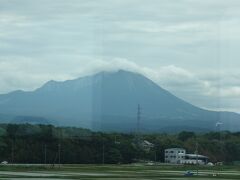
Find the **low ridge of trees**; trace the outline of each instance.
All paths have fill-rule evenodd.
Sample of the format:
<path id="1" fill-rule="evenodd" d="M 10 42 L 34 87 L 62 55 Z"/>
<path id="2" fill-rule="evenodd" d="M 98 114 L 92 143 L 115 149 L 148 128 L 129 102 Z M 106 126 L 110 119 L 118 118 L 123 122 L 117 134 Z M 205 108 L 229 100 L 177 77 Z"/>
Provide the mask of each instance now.
<path id="1" fill-rule="evenodd" d="M 148 134 L 142 135 L 142 139 L 146 140 L 154 144 L 154 147 L 147 151 L 135 144 L 135 134 L 129 134 L 111 133 L 91 132 L 90 130 L 78 128 L 60 127 L 56 127 L 49 125 L 14 124 L 13 124 L 0 124 L 0 161 L 6 161 L 16 163 L 25 163 L 52 164 L 60 162 L 70 164 L 100 164 L 105 163 L 109 164 L 128 163 L 132 163 L 138 160 L 145 160 L 163 162 L 164 160 L 164 150 L 167 148 L 181 147 L 186 149 L 190 154 L 195 152 L 196 141 L 199 145 L 199 153 L 208 156 L 212 162 L 225 162 L 230 163 L 234 161 L 240 161 L 240 133 L 222 132 L 212 132 L 204 134 L 196 134 L 192 132 L 182 132 L 178 134 Z"/>

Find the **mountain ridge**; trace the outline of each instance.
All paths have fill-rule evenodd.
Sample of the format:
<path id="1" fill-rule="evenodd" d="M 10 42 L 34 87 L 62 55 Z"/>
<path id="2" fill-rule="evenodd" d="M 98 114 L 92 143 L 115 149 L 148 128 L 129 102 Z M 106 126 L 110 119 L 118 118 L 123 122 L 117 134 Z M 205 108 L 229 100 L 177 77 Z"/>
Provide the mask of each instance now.
<path id="1" fill-rule="evenodd" d="M 134 131 L 136 124 L 137 105 L 140 103 L 143 109 L 142 128 L 148 131 L 154 130 L 155 131 L 162 130 L 167 127 L 193 127 L 214 130 L 216 123 L 220 121 L 224 121 L 223 129 L 233 131 L 237 131 L 236 124 L 240 126 L 240 115 L 236 113 L 211 111 L 200 108 L 177 97 L 161 87 L 146 77 L 138 73 L 122 70 L 115 72 L 103 72 L 97 73 L 91 76 L 87 76 L 61 82 L 57 81 L 49 81 L 39 88 L 33 91 L 15 91 L 11 93 L 0 95 L 0 114 L 24 117 L 30 116 L 31 117 L 35 116 L 53 120 L 58 125 L 78 126 L 94 130 L 111 131 L 115 131 L 122 129 L 121 131 Z"/>

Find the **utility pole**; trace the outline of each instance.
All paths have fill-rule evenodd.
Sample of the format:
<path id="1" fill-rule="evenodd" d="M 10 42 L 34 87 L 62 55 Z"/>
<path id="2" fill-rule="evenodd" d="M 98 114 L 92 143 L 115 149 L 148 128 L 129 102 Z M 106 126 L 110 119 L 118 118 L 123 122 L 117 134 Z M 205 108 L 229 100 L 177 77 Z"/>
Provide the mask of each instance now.
<path id="1" fill-rule="evenodd" d="M 59 167 L 60 169 L 61 157 L 61 144 L 59 142 L 58 147 L 58 161 Z"/>
<path id="2" fill-rule="evenodd" d="M 137 135 L 137 142 L 139 146 L 140 143 L 140 128 L 141 114 L 141 108 L 140 104 L 138 104 L 137 115 L 137 132 L 136 137 Z"/>
<path id="3" fill-rule="evenodd" d="M 197 177 L 199 175 L 199 171 L 198 167 L 199 169 L 198 164 L 199 166 L 198 157 L 198 142 L 196 142 L 196 152 L 195 150 L 196 155 L 196 159 L 197 173 Z"/>
<path id="4" fill-rule="evenodd" d="M 221 126 L 224 124 L 220 121 L 216 123 L 216 127 L 219 134 L 219 138 L 220 148 L 220 154 L 224 153 L 223 152 L 223 142 L 221 136 Z M 221 168 L 221 163 L 219 163 L 219 171 L 223 170 Z M 221 160 L 223 161 L 223 159 L 218 159 Z"/>
<path id="5" fill-rule="evenodd" d="M 44 148 L 44 163 L 46 166 L 47 162 L 47 145 L 45 143 Z"/>
<path id="6" fill-rule="evenodd" d="M 137 133 L 139 136 L 140 132 L 140 127 L 141 113 L 141 109 L 140 104 L 138 104 L 138 108 L 137 117 Z"/>
<path id="7" fill-rule="evenodd" d="M 155 147 L 155 165 L 157 165 L 157 149 Z"/>
<path id="8" fill-rule="evenodd" d="M 11 154 L 11 161 L 13 165 L 14 162 L 14 140 L 12 140 Z"/>
<path id="9" fill-rule="evenodd" d="M 221 130 L 221 126 L 224 124 L 221 122 L 217 122 L 216 124 L 216 128 L 217 132 L 219 132 L 220 134 Z"/>
<path id="10" fill-rule="evenodd" d="M 60 126 L 59 128 L 59 136 L 58 149 L 58 161 L 59 169 L 61 166 L 61 146 L 62 134 L 62 130 Z"/>
<path id="11" fill-rule="evenodd" d="M 103 141 L 103 143 L 102 156 L 102 163 L 104 166 L 105 162 L 105 146 Z"/>

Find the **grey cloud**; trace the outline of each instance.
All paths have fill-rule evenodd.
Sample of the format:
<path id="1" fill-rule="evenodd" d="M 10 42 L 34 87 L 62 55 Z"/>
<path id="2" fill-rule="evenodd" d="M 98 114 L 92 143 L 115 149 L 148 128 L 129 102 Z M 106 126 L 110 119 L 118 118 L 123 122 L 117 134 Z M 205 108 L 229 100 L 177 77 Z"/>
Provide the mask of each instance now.
<path id="1" fill-rule="evenodd" d="M 0 0 L 0 92 L 6 92 L 17 89 L 32 90 L 50 79 L 61 80 L 74 78 L 102 70 L 113 70 L 119 68 L 141 72 L 165 88 L 182 98 L 197 105 L 211 109 L 239 109 L 239 104 L 235 99 L 239 98 L 239 85 L 240 87 L 238 68 L 240 64 L 238 52 L 240 24 L 240 0 L 181 0 L 177 1 L 163 0 L 93 0 L 89 1 L 85 0 L 41 0 L 37 1 L 27 0 Z M 124 59 L 115 60 L 120 57 Z"/>

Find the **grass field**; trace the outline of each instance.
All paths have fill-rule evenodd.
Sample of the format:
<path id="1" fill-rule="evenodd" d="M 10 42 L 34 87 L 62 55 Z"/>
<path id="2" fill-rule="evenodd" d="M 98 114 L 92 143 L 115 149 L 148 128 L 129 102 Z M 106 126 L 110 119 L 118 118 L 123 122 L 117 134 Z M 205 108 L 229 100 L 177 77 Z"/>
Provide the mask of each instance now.
<path id="1" fill-rule="evenodd" d="M 240 179 L 240 167 L 236 166 L 207 167 L 199 167 L 199 174 L 197 175 L 196 167 L 192 166 L 172 166 L 160 165 L 156 166 L 136 165 L 71 165 L 65 165 L 60 167 L 56 167 L 33 165 L 10 165 L 6 166 L 0 166 L 0 179 L 2 180 L 29 179 L 27 180 L 39 179 L 37 180 L 46 179 L 52 180 L 63 179 L 90 179 L 88 180 L 95 179 L 101 180 L 106 179 L 111 180 L 116 179 L 120 180 L 129 179 L 167 179 L 205 179 L 203 180 L 212 179 Z M 188 177 L 184 176 L 185 172 L 189 170 L 194 173 L 194 177 Z"/>

